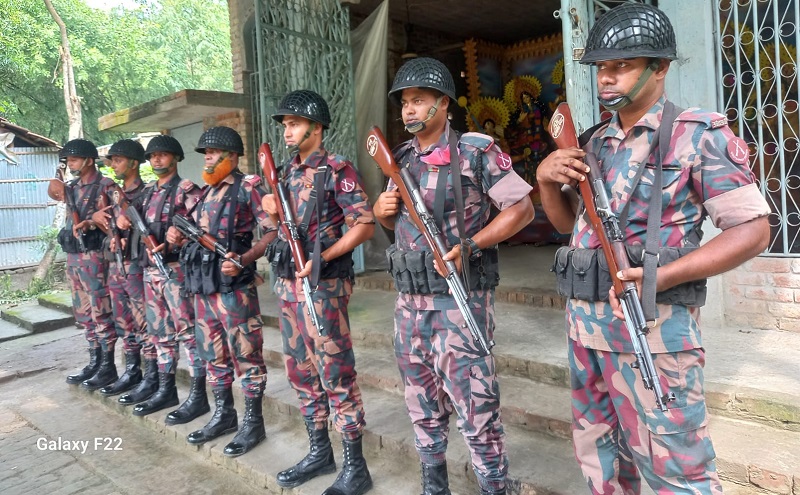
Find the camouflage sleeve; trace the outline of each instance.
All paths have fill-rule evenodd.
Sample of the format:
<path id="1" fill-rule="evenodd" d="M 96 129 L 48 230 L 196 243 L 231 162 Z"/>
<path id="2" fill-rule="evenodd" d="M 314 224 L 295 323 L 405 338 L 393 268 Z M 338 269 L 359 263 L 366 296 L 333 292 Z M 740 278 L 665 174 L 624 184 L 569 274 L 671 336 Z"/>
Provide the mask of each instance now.
<path id="1" fill-rule="evenodd" d="M 530 193 L 532 187 L 528 184 L 513 170 L 511 157 L 502 151 L 487 135 L 486 137 L 490 142 L 483 150 L 468 144 L 464 147 L 466 152 L 464 158 L 470 164 L 481 165 L 479 170 L 470 168 L 470 173 L 473 178 L 479 175 L 482 183 L 482 189 L 496 207 L 501 211 L 517 203 Z M 476 153 L 480 155 L 480 162 L 472 158 Z"/>
<path id="2" fill-rule="evenodd" d="M 352 227 L 357 224 L 366 224 L 375 223 L 371 205 L 364 190 L 360 176 L 349 161 L 345 161 L 341 167 L 333 173 L 335 195 L 336 203 L 341 209 L 344 216 L 346 225 Z"/>
<path id="3" fill-rule="evenodd" d="M 257 224 L 261 227 L 264 232 L 269 232 L 277 229 L 277 227 L 266 212 L 262 209 L 262 199 L 267 193 L 263 185 L 261 177 L 256 175 L 252 175 L 245 178 L 245 182 L 248 186 L 249 192 L 248 202 L 252 210 L 252 214 Z"/>
<path id="4" fill-rule="evenodd" d="M 187 179 L 184 179 L 179 183 L 175 201 L 175 212 L 184 215 L 198 203 L 203 191 L 201 188 L 191 181 Z"/>
<path id="5" fill-rule="evenodd" d="M 94 204 L 92 208 L 88 213 L 88 217 L 91 217 L 91 214 L 110 204 L 111 199 L 113 196 L 114 191 L 120 191 L 118 194 L 122 194 L 119 186 L 112 180 L 104 176 L 100 181 L 98 193 L 94 199 Z"/>
<path id="6" fill-rule="evenodd" d="M 716 114 L 710 114 L 709 122 L 695 120 L 684 123 L 680 122 L 676 130 L 676 135 L 682 131 L 691 136 L 697 136 L 692 155 L 696 158 L 692 164 L 692 178 L 695 188 L 702 196 L 703 205 L 714 225 L 722 229 L 726 229 L 769 214 L 769 206 L 755 184 L 755 178 L 749 166 L 749 149 L 745 141 L 735 135 L 727 125 L 718 126 L 713 118 Z M 697 128 L 705 125 L 705 129 Z M 685 129 L 680 128 L 685 125 Z"/>

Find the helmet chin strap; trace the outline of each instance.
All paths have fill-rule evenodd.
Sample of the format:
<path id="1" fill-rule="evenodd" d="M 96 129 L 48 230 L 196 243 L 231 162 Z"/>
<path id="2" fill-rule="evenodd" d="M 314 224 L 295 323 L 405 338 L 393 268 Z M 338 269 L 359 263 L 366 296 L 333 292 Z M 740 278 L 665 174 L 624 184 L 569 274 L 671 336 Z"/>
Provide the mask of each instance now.
<path id="1" fill-rule="evenodd" d="M 438 110 L 438 108 L 442 100 L 443 96 L 439 96 L 436 101 L 434 105 L 429 109 L 427 117 L 424 120 L 405 125 L 405 129 L 410 133 L 414 134 L 418 133 L 422 131 L 426 128 L 426 123 L 432 119 Z"/>
<path id="2" fill-rule="evenodd" d="M 84 158 L 84 160 L 81 166 L 75 171 L 71 171 L 71 174 L 75 177 L 80 177 L 83 171 L 83 170 L 91 159 L 91 158 L 86 157 L 88 158 Z"/>
<path id="3" fill-rule="evenodd" d="M 173 165 L 178 163 L 177 162 L 174 158 L 173 160 L 169 161 L 171 162 L 166 166 L 168 167 L 161 168 L 157 168 L 153 167 L 153 173 L 158 176 L 160 176 L 167 175 L 170 171 Z"/>
<path id="4" fill-rule="evenodd" d="M 628 94 L 622 95 L 612 99 L 605 99 L 598 96 L 598 101 L 605 107 L 610 110 L 615 111 L 631 104 L 636 96 L 653 73 L 658 67 L 658 61 L 650 63 L 640 75 L 635 86 L 630 91 Z"/>

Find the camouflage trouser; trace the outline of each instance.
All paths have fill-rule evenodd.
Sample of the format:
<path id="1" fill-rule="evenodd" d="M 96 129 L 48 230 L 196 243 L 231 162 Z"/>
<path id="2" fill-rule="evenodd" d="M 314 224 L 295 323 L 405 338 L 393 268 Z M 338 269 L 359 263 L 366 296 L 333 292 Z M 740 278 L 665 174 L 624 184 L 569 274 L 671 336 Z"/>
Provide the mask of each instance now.
<path id="1" fill-rule="evenodd" d="M 400 372 L 405 386 L 405 401 L 414 426 L 416 446 L 422 462 L 426 464 L 439 464 L 444 462 L 448 439 L 450 414 L 454 408 L 458 416 L 457 424 L 469 448 L 474 471 L 482 488 L 495 491 L 504 488 L 508 465 L 504 431 L 500 416 L 500 395 L 493 356 L 481 356 L 467 329 L 462 329 L 464 318 L 457 309 L 440 310 L 432 304 L 422 305 L 413 304 L 408 296 L 399 294 L 395 310 L 395 352 Z M 480 328 L 489 329 L 487 337 L 492 338 L 494 326 L 493 293 L 487 292 L 482 298 L 471 292 L 470 305 Z"/>
<path id="2" fill-rule="evenodd" d="M 168 280 L 154 267 L 147 267 L 144 272 L 145 290 L 146 316 L 148 331 L 152 338 L 157 355 L 159 372 L 172 374 L 176 373 L 179 357 L 179 343 L 183 343 L 189 366 L 191 376 L 195 377 L 205 375 L 205 364 L 198 354 L 196 344 L 193 307 L 190 299 L 182 296 L 183 271 L 178 263 L 168 264 L 174 273 Z"/>
<path id="3" fill-rule="evenodd" d="M 196 317 L 197 348 L 202 358 L 208 362 L 208 380 L 213 388 L 231 388 L 235 374 L 242 377 L 241 383 L 244 395 L 251 398 L 262 397 L 266 382 L 267 371 L 263 357 L 263 346 L 262 323 L 259 303 L 255 285 L 227 293 L 216 293 L 208 295 L 198 294 L 194 295 L 194 306 Z"/>
<path id="4" fill-rule="evenodd" d="M 656 493 L 663 494 L 721 494 L 722 490 L 714 462 L 715 454 L 707 427 L 707 415 L 703 386 L 704 351 L 700 349 L 654 355 L 654 362 L 664 389 L 674 393 L 677 399 L 669 404 L 667 413 L 656 408 L 653 392 L 644 388 L 639 371 L 630 367 L 636 362 L 633 354 L 599 351 L 585 348 L 569 339 L 572 393 L 573 435 L 576 456 L 593 494 L 640 494 L 640 473 Z"/>
<path id="5" fill-rule="evenodd" d="M 114 351 L 117 336 L 114 326 L 109 290 L 107 285 L 108 265 L 100 251 L 92 251 L 85 253 L 67 253 L 67 275 L 70 285 L 74 315 L 77 322 L 83 325 L 85 337 L 91 348 L 101 347 L 105 351 Z"/>
<path id="6" fill-rule="evenodd" d="M 139 353 L 143 349 L 145 359 L 156 359 L 155 347 L 147 334 L 147 326 L 145 317 L 143 272 L 140 267 L 129 262 L 124 262 L 127 276 L 123 277 L 116 263 L 112 261 L 109 265 L 108 282 L 117 337 L 121 339 L 125 352 Z"/>
<path id="7" fill-rule="evenodd" d="M 314 305 L 326 332 L 325 336 L 320 337 L 307 312 L 305 302 L 278 301 L 281 312 L 280 327 L 283 343 L 284 361 L 288 380 L 297 393 L 301 407 L 301 413 L 307 422 L 315 423 L 319 429 L 327 424 L 331 405 L 334 412 L 334 423 L 336 428 L 346 439 L 354 439 L 361 435 L 365 423 L 361 392 L 356 382 L 355 359 L 351 342 L 347 307 L 349 296 L 317 300 Z"/>

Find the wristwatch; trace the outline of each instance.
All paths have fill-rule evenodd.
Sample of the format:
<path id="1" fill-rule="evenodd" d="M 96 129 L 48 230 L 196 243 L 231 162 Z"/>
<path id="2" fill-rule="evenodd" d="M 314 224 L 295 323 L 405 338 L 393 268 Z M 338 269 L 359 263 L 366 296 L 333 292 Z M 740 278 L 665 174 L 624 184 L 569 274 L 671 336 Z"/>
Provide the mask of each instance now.
<path id="1" fill-rule="evenodd" d="M 470 254 L 469 258 L 472 260 L 479 258 L 482 254 L 481 248 L 477 244 L 472 238 L 467 238 L 464 243 L 470 248 Z"/>

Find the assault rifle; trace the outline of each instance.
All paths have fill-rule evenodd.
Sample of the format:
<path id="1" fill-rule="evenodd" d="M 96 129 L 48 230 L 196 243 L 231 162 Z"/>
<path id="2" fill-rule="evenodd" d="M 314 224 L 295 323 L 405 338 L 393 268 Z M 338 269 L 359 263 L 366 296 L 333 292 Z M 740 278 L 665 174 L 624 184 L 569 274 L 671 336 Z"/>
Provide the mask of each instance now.
<path id="1" fill-rule="evenodd" d="M 213 236 L 199 228 L 189 219 L 183 215 L 175 214 L 173 217 L 173 224 L 181 233 L 184 236 L 190 240 L 199 243 L 205 249 L 211 252 L 216 252 L 219 256 L 224 257 L 229 251 L 226 247 L 217 241 Z M 240 262 L 234 258 L 226 258 L 221 261 L 229 261 L 235 265 L 240 270 L 244 268 Z"/>
<path id="2" fill-rule="evenodd" d="M 269 144 L 263 143 L 259 150 L 258 157 L 263 173 L 273 192 L 278 197 L 278 216 L 280 220 L 280 226 L 288 243 L 297 269 L 302 270 L 306 264 L 305 254 L 301 243 L 296 221 L 285 186 L 280 182 Z M 302 277 L 301 282 L 302 289 L 306 302 L 306 309 L 319 336 L 326 335 L 323 326 L 314 308 L 312 296 L 313 292 L 308 277 Z"/>
<path id="3" fill-rule="evenodd" d="M 112 210 L 109 214 L 108 222 L 109 228 L 109 232 L 115 244 L 114 256 L 119 272 L 123 277 L 127 276 L 124 264 L 120 234 L 112 208 Z M 101 208 L 107 207 L 105 196 L 101 196 Z M 109 194 L 108 201 L 112 204 L 116 204 L 119 202 L 114 200 Z M 119 194 L 119 191 L 114 191 L 113 194 Z"/>
<path id="4" fill-rule="evenodd" d="M 413 221 L 425 238 L 438 265 L 445 268 L 447 274 L 446 281 L 451 292 L 465 321 L 465 325 L 469 331 L 475 344 L 479 347 L 484 355 L 489 355 L 494 345 L 494 341 L 487 341 L 476 321 L 469 307 L 468 298 L 468 293 L 453 261 L 445 261 L 443 258 L 448 252 L 444 235 L 436 224 L 434 217 L 429 213 L 420 193 L 418 185 L 407 168 L 398 166 L 380 129 L 375 126 L 369 131 L 366 146 L 368 152 L 380 167 L 384 175 L 392 179 L 397 186 L 403 201 Z M 467 266 L 461 268 L 467 270 Z"/>
<path id="5" fill-rule="evenodd" d="M 657 405 L 661 411 L 666 411 L 668 402 L 675 400 L 674 392 L 665 394 L 655 368 L 647 338 L 649 330 L 646 323 L 636 283 L 632 281 L 621 281 L 617 276 L 618 271 L 631 268 L 624 242 L 624 236 L 616 216 L 611 209 L 601 171 L 595 155 L 588 152 L 584 160 L 590 169 L 587 175 L 587 180 L 579 181 L 580 192 L 593 229 L 599 240 L 605 257 L 616 294 L 619 299 L 625 319 L 625 324 L 630 336 L 636 359 L 633 367 L 639 369 L 646 389 L 653 391 Z M 558 147 L 562 149 L 578 147 L 578 141 L 570 109 L 567 103 L 563 102 L 557 108 L 550 122 L 550 133 Z"/>
<path id="6" fill-rule="evenodd" d="M 154 251 L 158 245 L 157 240 L 144 222 L 140 214 L 133 205 L 129 205 L 126 210 L 126 215 L 136 229 L 139 233 L 141 238 L 158 269 L 164 277 L 169 278 L 173 271 L 165 265 L 163 258 L 160 252 Z"/>

